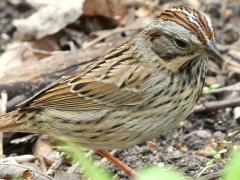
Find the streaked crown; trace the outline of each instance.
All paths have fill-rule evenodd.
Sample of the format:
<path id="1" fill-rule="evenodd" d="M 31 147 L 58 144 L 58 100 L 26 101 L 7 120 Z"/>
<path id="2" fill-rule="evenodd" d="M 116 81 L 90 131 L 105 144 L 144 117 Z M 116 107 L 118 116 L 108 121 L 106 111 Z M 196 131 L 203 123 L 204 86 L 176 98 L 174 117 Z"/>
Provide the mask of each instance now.
<path id="1" fill-rule="evenodd" d="M 184 6 L 177 6 L 179 7 L 174 7 L 170 9 L 166 10 L 159 15 L 159 19 L 160 18 L 167 21 L 172 21 L 184 27 L 193 33 L 201 42 L 206 43 L 210 40 L 214 40 L 214 33 L 211 21 L 209 17 L 205 14 L 201 12 L 191 8 Z"/>

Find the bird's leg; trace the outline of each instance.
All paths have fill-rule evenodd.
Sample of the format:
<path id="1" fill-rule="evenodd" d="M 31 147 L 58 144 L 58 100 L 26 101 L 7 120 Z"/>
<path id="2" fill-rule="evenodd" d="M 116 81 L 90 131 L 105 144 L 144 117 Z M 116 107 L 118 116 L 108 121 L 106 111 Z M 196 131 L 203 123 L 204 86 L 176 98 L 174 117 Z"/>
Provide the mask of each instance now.
<path id="1" fill-rule="evenodd" d="M 115 157 L 107 151 L 105 150 L 98 150 L 97 153 L 106 158 L 116 165 L 118 167 L 124 171 L 128 176 L 132 177 L 136 176 L 137 173 L 131 168 L 125 164 L 117 158 Z"/>

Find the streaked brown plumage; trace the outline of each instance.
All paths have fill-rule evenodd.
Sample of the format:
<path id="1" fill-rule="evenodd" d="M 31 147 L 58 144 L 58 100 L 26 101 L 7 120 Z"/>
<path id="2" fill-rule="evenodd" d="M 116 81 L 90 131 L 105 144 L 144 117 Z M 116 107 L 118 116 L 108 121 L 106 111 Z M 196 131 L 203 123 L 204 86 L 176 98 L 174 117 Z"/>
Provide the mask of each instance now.
<path id="1" fill-rule="evenodd" d="M 206 64 L 208 57 L 220 58 L 218 51 L 213 47 L 214 35 L 210 19 L 204 14 L 191 8 L 180 6 L 165 11 L 152 23 L 136 36 L 103 57 L 97 59 L 83 66 L 77 71 L 70 75 L 61 79 L 43 90 L 32 98 L 19 105 L 17 110 L 11 112 L 0 118 L 0 129 L 4 131 L 20 131 L 49 134 L 54 137 L 65 136 L 69 137 L 82 146 L 93 149 L 102 149 L 125 148 L 146 141 L 163 133 L 175 126 L 189 115 L 201 92 L 205 78 Z"/>

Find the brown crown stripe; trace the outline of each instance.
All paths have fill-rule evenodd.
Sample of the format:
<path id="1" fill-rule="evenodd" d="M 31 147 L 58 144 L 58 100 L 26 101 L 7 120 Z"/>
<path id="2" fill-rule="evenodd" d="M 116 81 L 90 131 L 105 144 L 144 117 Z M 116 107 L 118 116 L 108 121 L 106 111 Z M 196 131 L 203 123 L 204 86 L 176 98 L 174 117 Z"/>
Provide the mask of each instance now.
<path id="1" fill-rule="evenodd" d="M 198 11 L 194 11 L 194 15 L 197 16 L 197 20 L 199 24 L 202 28 L 203 29 L 206 31 L 207 30 L 207 26 L 205 22 L 203 21 L 202 16 Z M 206 21 L 206 20 L 205 19 L 205 21 Z"/>
<path id="2" fill-rule="evenodd" d="M 164 16 L 159 15 L 161 16 L 160 17 L 161 19 L 175 22 L 180 25 L 184 27 L 189 30 L 189 31 L 194 32 L 195 28 L 194 29 L 191 25 L 187 24 L 186 23 L 185 21 L 187 20 L 183 19 L 175 14 L 176 13 L 171 11 L 167 13 L 168 14 L 166 18 L 166 12 L 165 14 L 164 12 Z"/>
<path id="3" fill-rule="evenodd" d="M 187 15 L 179 12 L 180 13 L 175 13 L 178 18 L 180 19 L 184 22 L 185 22 L 186 25 L 192 27 L 190 28 L 192 33 L 195 34 L 196 34 L 196 35 L 200 41 L 205 42 L 206 42 L 206 40 L 204 34 L 203 35 L 202 31 L 200 31 L 198 26 L 197 25 L 193 23 L 189 23 L 189 20 Z"/>
<path id="4" fill-rule="evenodd" d="M 188 17 L 185 13 L 170 11 L 172 10 L 167 10 L 160 14 L 160 18 L 166 20 L 172 21 L 175 22 L 189 30 L 198 37 L 199 40 L 205 43 L 207 42 L 207 41 L 204 35 L 199 29 L 199 28 L 196 24 L 192 23 L 189 23 L 189 21 Z"/>
<path id="5" fill-rule="evenodd" d="M 205 32 L 207 32 L 206 34 L 210 40 L 213 36 L 212 33 L 212 31 L 208 25 L 206 20 L 205 16 L 200 13 L 201 12 L 195 11 L 194 10 L 194 14 L 198 17 L 197 19 L 199 24 Z"/>
<path id="6" fill-rule="evenodd" d="M 197 30 L 197 28 L 192 25 L 193 24 L 188 23 L 188 20 L 185 14 L 181 13 L 174 12 L 169 10 L 166 11 L 170 14 L 171 12 L 172 16 L 170 18 L 166 18 L 162 17 L 161 18 L 165 20 L 169 20 L 175 22 L 180 25 L 191 31 L 192 33 L 196 34 Z"/>
<path id="7" fill-rule="evenodd" d="M 186 26 L 190 27 L 190 28 L 193 34 L 194 32 L 195 34 L 199 32 L 198 29 L 198 28 L 195 24 L 191 23 L 189 23 L 189 20 L 187 15 L 179 12 L 177 13 L 178 12 L 174 12 L 175 16 L 184 23 L 185 23 Z"/>

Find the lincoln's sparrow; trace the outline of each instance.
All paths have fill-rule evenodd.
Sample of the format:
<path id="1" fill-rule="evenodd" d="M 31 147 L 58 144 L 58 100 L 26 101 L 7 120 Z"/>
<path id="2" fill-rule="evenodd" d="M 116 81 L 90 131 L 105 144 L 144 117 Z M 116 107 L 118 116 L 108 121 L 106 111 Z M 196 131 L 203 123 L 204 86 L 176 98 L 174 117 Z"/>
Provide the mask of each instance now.
<path id="1" fill-rule="evenodd" d="M 4 131 L 19 131 L 49 134 L 54 137 L 66 136 L 82 146 L 93 149 L 102 149 L 125 148 L 145 141 L 164 133 L 169 129 L 175 126 L 189 115 L 201 92 L 203 85 L 208 57 L 221 58 L 219 53 L 213 45 L 214 33 L 209 17 L 199 11 L 186 7 L 180 6 L 163 11 L 158 18 L 133 38 L 104 56 L 86 64 L 72 74 L 59 80 L 25 102 L 19 105 L 18 109 L 5 115 L 0 118 L 0 129 Z"/>

